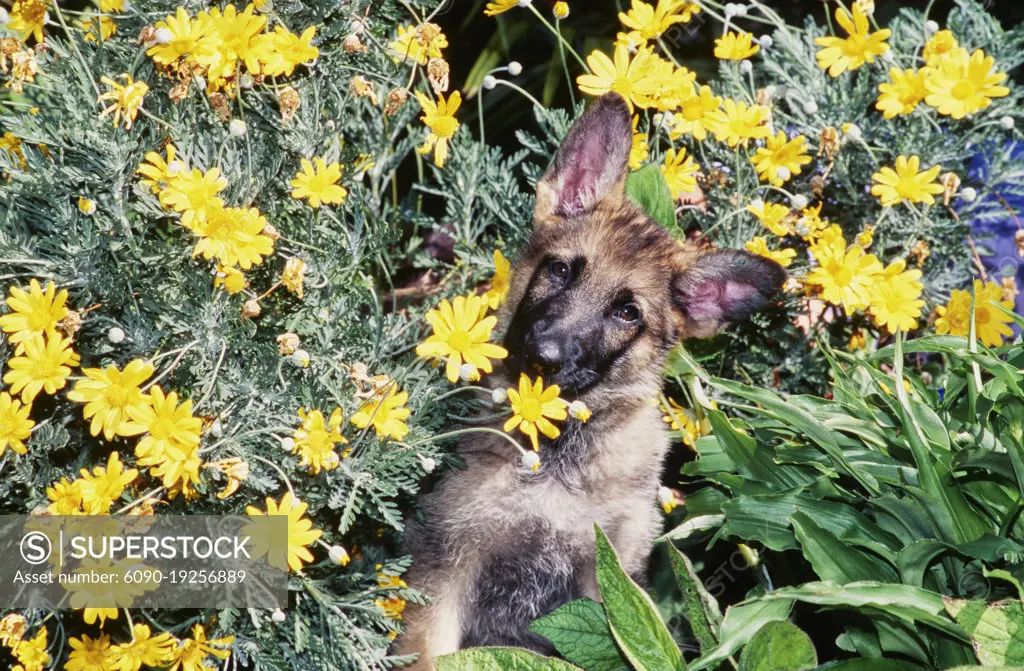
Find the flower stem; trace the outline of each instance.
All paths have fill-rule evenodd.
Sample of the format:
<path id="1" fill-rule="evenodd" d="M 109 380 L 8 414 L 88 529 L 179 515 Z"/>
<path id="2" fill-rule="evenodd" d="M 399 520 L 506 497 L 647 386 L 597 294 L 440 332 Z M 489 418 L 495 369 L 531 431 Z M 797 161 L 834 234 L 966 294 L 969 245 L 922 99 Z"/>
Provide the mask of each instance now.
<path id="1" fill-rule="evenodd" d="M 546 20 L 537 8 L 532 3 L 527 6 L 537 17 L 555 36 L 558 40 L 560 44 L 570 51 L 586 72 L 590 71 L 584 60 L 562 36 L 560 32 Z"/>

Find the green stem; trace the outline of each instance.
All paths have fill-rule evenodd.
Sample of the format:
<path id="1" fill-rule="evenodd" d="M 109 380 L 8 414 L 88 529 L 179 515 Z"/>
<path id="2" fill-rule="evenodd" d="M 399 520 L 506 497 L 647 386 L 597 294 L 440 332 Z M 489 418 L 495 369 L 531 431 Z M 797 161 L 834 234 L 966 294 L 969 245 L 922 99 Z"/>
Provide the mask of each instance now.
<path id="1" fill-rule="evenodd" d="M 558 30 L 547 21 L 536 7 L 532 3 L 527 6 L 536 16 L 556 37 L 560 44 L 570 51 L 586 72 L 590 72 L 589 68 L 581 56 L 575 51 L 571 45 L 567 43 Z"/>

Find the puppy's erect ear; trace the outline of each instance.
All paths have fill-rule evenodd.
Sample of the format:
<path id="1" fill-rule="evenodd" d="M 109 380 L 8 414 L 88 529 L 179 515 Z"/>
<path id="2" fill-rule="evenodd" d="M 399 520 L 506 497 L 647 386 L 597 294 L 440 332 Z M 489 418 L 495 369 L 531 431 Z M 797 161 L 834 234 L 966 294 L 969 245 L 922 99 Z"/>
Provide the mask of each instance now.
<path id="1" fill-rule="evenodd" d="M 784 269 L 775 261 L 743 251 L 735 250 L 714 250 L 697 256 L 693 262 L 674 277 L 672 289 L 673 300 L 682 320 L 682 336 L 688 338 L 704 338 L 711 337 L 730 324 L 746 318 L 770 299 L 784 283 L 787 275 Z"/>
<path id="2" fill-rule="evenodd" d="M 592 211 L 603 199 L 614 208 L 625 198 L 624 187 L 632 141 L 631 118 L 625 100 L 617 94 L 609 93 L 596 100 L 573 125 L 558 151 L 552 164 L 538 184 L 534 217 L 537 224 L 557 224 L 563 219 Z"/>

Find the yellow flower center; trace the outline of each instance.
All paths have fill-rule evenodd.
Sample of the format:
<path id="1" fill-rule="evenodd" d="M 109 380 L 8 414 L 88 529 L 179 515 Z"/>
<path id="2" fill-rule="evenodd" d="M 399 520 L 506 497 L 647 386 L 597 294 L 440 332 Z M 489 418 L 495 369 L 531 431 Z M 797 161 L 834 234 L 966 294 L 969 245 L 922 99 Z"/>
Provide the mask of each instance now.
<path id="1" fill-rule="evenodd" d="M 452 349 L 458 352 L 468 351 L 471 348 L 472 342 L 468 332 L 464 330 L 455 330 L 448 336 L 448 343 Z"/>
<path id="2" fill-rule="evenodd" d="M 853 271 L 849 268 L 845 266 L 840 266 L 834 271 L 833 275 L 836 285 L 842 287 L 848 286 L 852 282 L 853 276 Z"/>
<path id="3" fill-rule="evenodd" d="M 976 87 L 970 80 L 962 79 L 953 86 L 951 92 L 954 97 L 960 100 L 967 100 L 974 96 L 976 92 Z"/>
<path id="4" fill-rule="evenodd" d="M 855 57 L 863 55 L 865 51 L 865 38 L 858 36 L 851 36 L 843 42 L 842 50 L 847 57 Z"/>
<path id="5" fill-rule="evenodd" d="M 308 190 L 317 194 L 323 193 L 330 184 L 326 174 L 317 174 L 308 180 Z"/>
<path id="6" fill-rule="evenodd" d="M 454 134 L 457 128 L 457 123 L 454 117 L 450 116 L 438 116 L 433 123 L 432 128 L 434 134 L 441 138 L 451 138 Z"/>
<path id="7" fill-rule="evenodd" d="M 124 387 L 120 384 L 114 384 L 106 391 L 105 398 L 108 404 L 112 408 L 119 409 L 127 405 L 128 399 L 128 394 Z"/>
<path id="8" fill-rule="evenodd" d="M 749 124 L 747 124 L 745 120 L 741 118 L 737 118 L 730 121 L 729 126 L 730 131 L 736 135 L 743 136 L 749 132 L 750 128 Z"/>
<path id="9" fill-rule="evenodd" d="M 977 325 L 983 325 L 989 323 L 991 320 L 991 315 L 988 309 L 983 307 L 979 308 L 977 305 L 975 308 L 975 321 Z"/>
<path id="10" fill-rule="evenodd" d="M 524 420 L 528 422 L 535 422 L 542 418 L 543 414 L 541 404 L 537 399 L 531 398 L 524 398 L 520 409 L 520 413 Z"/>

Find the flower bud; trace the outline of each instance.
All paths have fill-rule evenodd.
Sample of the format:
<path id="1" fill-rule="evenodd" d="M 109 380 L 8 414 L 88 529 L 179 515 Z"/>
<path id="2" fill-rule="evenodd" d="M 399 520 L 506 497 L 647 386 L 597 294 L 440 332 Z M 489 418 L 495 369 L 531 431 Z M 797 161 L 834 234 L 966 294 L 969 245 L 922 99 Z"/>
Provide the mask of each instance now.
<path id="1" fill-rule="evenodd" d="M 273 622 L 277 623 L 281 623 L 286 622 L 287 616 L 279 607 L 272 612 L 271 618 Z"/>
<path id="2" fill-rule="evenodd" d="M 502 388 L 498 388 L 491 391 L 492 402 L 496 404 L 502 404 L 506 402 L 507 398 L 507 393 L 506 389 Z"/>
<path id="3" fill-rule="evenodd" d="M 512 76 L 519 76 L 522 72 L 523 68 L 521 64 L 517 61 L 510 61 L 507 67 L 508 73 Z"/>
<path id="4" fill-rule="evenodd" d="M 735 7 L 735 15 L 741 17 L 746 16 L 748 12 L 748 8 L 746 5 L 737 3 Z"/>
<path id="5" fill-rule="evenodd" d="M 239 82 L 241 87 L 247 90 L 252 89 L 255 84 L 255 79 L 251 74 L 246 72 L 241 75 Z"/>
<path id="6" fill-rule="evenodd" d="M 465 382 L 472 382 L 480 379 L 480 375 L 476 366 L 468 363 L 465 363 L 460 366 L 459 373 L 460 379 Z"/>
<path id="7" fill-rule="evenodd" d="M 568 405 L 568 414 L 574 418 L 584 423 L 589 420 L 592 415 L 592 412 L 583 401 L 575 400 Z"/>
<path id="8" fill-rule="evenodd" d="M 310 363 L 311 358 L 309 353 L 302 349 L 297 349 L 290 357 L 291 362 L 299 368 L 308 368 Z"/>
<path id="9" fill-rule="evenodd" d="M 491 90 L 495 88 L 497 84 L 497 81 L 495 77 L 491 75 L 486 75 L 483 79 L 482 83 L 482 87 L 487 90 Z"/>
<path id="10" fill-rule="evenodd" d="M 280 439 L 280 445 L 281 449 L 289 453 L 293 451 L 295 447 L 295 441 L 293 437 L 287 436 Z"/>
<path id="11" fill-rule="evenodd" d="M 95 201 L 81 196 L 78 200 L 78 207 L 81 212 L 86 215 L 91 215 L 95 213 L 97 209 Z"/>
<path id="12" fill-rule="evenodd" d="M 520 7 L 524 8 L 528 7 L 532 4 L 532 0 L 519 0 L 518 5 Z"/>
<path id="13" fill-rule="evenodd" d="M 752 72 L 753 68 L 752 63 L 748 60 L 744 60 L 740 62 L 739 68 L 742 74 L 748 74 Z"/>
<path id="14" fill-rule="evenodd" d="M 771 35 L 766 34 L 759 37 L 757 41 L 763 49 L 768 49 L 772 47 L 774 43 L 774 41 Z"/>
<path id="15" fill-rule="evenodd" d="M 806 114 L 811 115 L 818 113 L 819 108 L 817 104 L 814 100 L 809 100 L 803 104 L 803 110 Z"/>
<path id="16" fill-rule="evenodd" d="M 670 513 L 677 505 L 674 492 L 667 487 L 663 486 L 658 488 L 657 497 L 659 503 L 666 514 Z"/>
<path id="17" fill-rule="evenodd" d="M 329 553 L 329 557 L 331 561 L 342 566 L 347 565 L 351 558 L 343 546 L 335 545 L 330 547 Z"/>
<path id="18" fill-rule="evenodd" d="M 795 194 L 790 200 L 792 207 L 796 209 L 802 209 L 807 207 L 809 203 L 809 199 L 805 195 L 801 194 Z"/>
<path id="19" fill-rule="evenodd" d="M 120 328 L 115 326 L 109 329 L 107 335 L 109 341 L 114 344 L 119 344 L 124 341 L 125 337 L 125 332 Z"/>
<path id="20" fill-rule="evenodd" d="M 523 467 L 537 473 L 541 464 L 539 456 L 537 453 L 531 451 L 527 451 L 522 454 L 521 462 Z"/>
<path id="21" fill-rule="evenodd" d="M 247 131 L 247 125 L 242 119 L 232 119 L 229 125 L 229 133 L 235 137 L 241 137 L 245 135 Z"/>
<path id="22" fill-rule="evenodd" d="M 734 3 L 727 3 L 724 7 L 724 13 L 726 18 L 731 18 L 738 15 L 738 6 Z"/>
<path id="23" fill-rule="evenodd" d="M 1002 116 L 999 120 L 1001 127 L 1006 130 L 1013 130 L 1015 125 L 1015 121 L 1013 117 L 1006 115 L 1007 116 Z"/>
<path id="24" fill-rule="evenodd" d="M 154 38 L 157 44 L 165 45 L 171 42 L 173 38 L 173 34 L 167 27 L 157 28 L 154 34 Z"/>
<path id="25" fill-rule="evenodd" d="M 975 201 L 977 197 L 977 191 L 972 187 L 964 187 L 960 192 L 960 198 L 965 202 L 971 203 Z"/>
<path id="26" fill-rule="evenodd" d="M 929 35 L 938 32 L 939 28 L 939 24 L 933 20 L 928 20 L 925 24 L 926 31 Z"/>
<path id="27" fill-rule="evenodd" d="M 212 423 L 210 431 L 211 435 L 215 438 L 221 438 L 223 435 L 223 426 L 220 418 L 218 417 Z"/>
<path id="28" fill-rule="evenodd" d="M 354 34 L 358 34 L 362 33 L 365 27 L 363 21 L 357 19 L 352 21 L 350 25 L 350 32 Z"/>
<path id="29" fill-rule="evenodd" d="M 856 124 L 848 123 L 849 124 L 844 124 L 843 131 L 845 135 L 849 140 L 858 142 L 863 138 L 860 128 Z"/>
<path id="30" fill-rule="evenodd" d="M 567 18 L 569 16 L 570 12 L 569 6 L 567 2 L 559 1 L 555 3 L 553 9 L 553 13 L 556 18 L 560 20 Z"/>
<path id="31" fill-rule="evenodd" d="M 790 170 L 784 166 L 782 166 L 777 169 L 776 174 L 777 178 L 783 181 L 787 181 L 791 178 L 792 174 Z"/>
<path id="32" fill-rule="evenodd" d="M 4 7 L 0 7 L 0 25 L 6 25 L 10 22 L 10 17 L 8 11 Z"/>
<path id="33" fill-rule="evenodd" d="M 436 466 L 436 461 L 434 458 L 420 454 L 418 456 L 420 460 L 421 466 L 426 474 L 430 474 L 435 470 Z"/>

